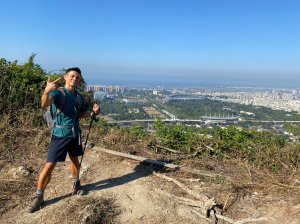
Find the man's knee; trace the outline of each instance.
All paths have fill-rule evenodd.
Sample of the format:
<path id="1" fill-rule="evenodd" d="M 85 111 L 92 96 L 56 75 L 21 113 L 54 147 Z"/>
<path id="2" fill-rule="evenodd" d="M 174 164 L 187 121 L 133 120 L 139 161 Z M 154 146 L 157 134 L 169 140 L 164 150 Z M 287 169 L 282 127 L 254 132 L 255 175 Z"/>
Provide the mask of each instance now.
<path id="1" fill-rule="evenodd" d="M 44 172 L 50 173 L 49 172 L 51 173 L 55 167 L 56 166 L 56 162 L 47 162 L 44 167 Z"/>
<path id="2" fill-rule="evenodd" d="M 74 165 L 79 164 L 78 156 L 72 157 L 74 156 L 70 156 L 70 160 Z"/>

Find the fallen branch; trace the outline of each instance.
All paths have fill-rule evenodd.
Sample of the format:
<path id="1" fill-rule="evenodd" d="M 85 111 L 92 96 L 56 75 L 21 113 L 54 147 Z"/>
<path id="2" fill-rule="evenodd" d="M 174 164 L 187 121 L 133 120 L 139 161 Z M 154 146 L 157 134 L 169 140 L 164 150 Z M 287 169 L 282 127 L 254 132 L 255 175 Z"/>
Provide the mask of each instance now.
<path id="1" fill-rule="evenodd" d="M 148 159 L 143 157 L 132 155 L 120 152 L 107 149 L 99 147 L 94 147 L 94 149 L 99 150 L 99 151 L 115 155 L 120 156 L 131 159 L 143 162 L 152 164 L 157 165 L 174 169 L 179 169 L 180 167 L 179 165 L 171 164 L 172 163 L 167 163 L 155 160 Z"/>
<path id="2" fill-rule="evenodd" d="M 198 201 L 186 198 L 176 196 L 176 195 L 168 193 L 168 192 L 158 189 L 154 189 L 154 191 L 160 194 L 168 197 L 174 199 L 176 199 L 178 203 L 184 204 L 192 207 L 196 207 L 201 209 L 201 214 L 198 212 L 194 210 L 191 211 L 195 213 L 197 213 L 196 214 L 210 223 L 214 222 L 211 219 L 207 218 L 205 214 L 206 214 L 206 210 L 203 206 L 203 204 Z"/>
<path id="3" fill-rule="evenodd" d="M 192 212 L 199 216 L 201 218 L 205 220 L 210 223 L 213 223 L 214 221 L 208 218 L 204 215 L 196 211 L 197 210 L 192 210 Z"/>
<path id="4" fill-rule="evenodd" d="M 201 170 L 189 169 L 190 168 L 180 166 L 178 169 L 181 171 L 185 171 L 186 172 L 200 175 L 209 177 L 213 178 L 222 177 L 226 178 L 229 181 L 231 181 L 231 178 L 223 176 L 223 175 L 218 174 L 206 171 Z"/>
<path id="5" fill-rule="evenodd" d="M 170 198 L 175 199 L 179 202 L 178 203 L 184 204 L 189 206 L 194 207 L 202 208 L 204 213 L 205 213 L 205 208 L 203 208 L 202 203 L 199 203 L 199 201 L 194 200 L 186 198 L 176 196 L 176 195 L 168 193 L 168 192 L 158 189 L 155 188 L 154 191 L 162 195 L 166 196 Z"/>
<path id="6" fill-rule="evenodd" d="M 214 215 L 217 217 L 218 221 L 219 219 L 231 224 L 240 224 L 255 223 L 260 222 L 269 221 L 269 219 L 265 217 L 257 218 L 248 218 L 241 220 L 236 221 L 232 219 L 222 215 L 216 214 Z M 213 222 L 213 221 L 207 218 L 203 215 L 195 210 L 192 210 L 192 212 L 196 214 L 200 217 L 205 219 L 206 221 Z"/>
<path id="7" fill-rule="evenodd" d="M 204 146 L 212 151 L 215 151 L 215 149 L 210 146 L 209 146 L 205 144 L 203 144 Z"/>
<path id="8" fill-rule="evenodd" d="M 107 149 L 100 147 L 94 147 L 93 149 L 103 152 L 135 160 L 143 162 L 157 165 L 170 168 L 187 172 L 201 175 L 216 178 L 214 177 L 223 176 L 221 175 L 205 171 L 200 171 L 186 168 L 179 165 L 153 160 L 138 156 L 128 154 Z M 154 172 L 155 175 L 161 177 L 165 179 L 173 182 L 188 193 L 203 202 L 198 202 L 190 199 L 182 198 L 175 196 L 170 196 L 180 200 L 184 201 L 188 204 L 195 207 L 200 207 L 206 215 L 207 207 L 211 206 L 215 204 L 214 199 L 209 199 L 207 196 L 199 194 L 193 191 L 178 181 L 174 179 L 158 173 Z M 222 215 L 216 214 L 215 215 L 218 219 L 234 224 L 244 224 L 254 222 L 259 222 L 268 221 L 267 217 L 255 218 L 249 218 L 237 221 Z M 205 221 L 211 221 L 210 219 L 206 218 Z M 204 217 L 200 213 L 200 217 Z M 226 178 L 227 180 L 231 180 L 227 177 Z M 163 193 L 166 195 L 168 193 Z"/>
<path id="9" fill-rule="evenodd" d="M 120 152 L 100 147 L 94 147 L 93 149 L 110 154 L 111 154 L 127 158 L 143 162 L 147 163 L 161 166 L 186 172 L 196 174 L 213 178 L 219 177 L 223 177 L 222 175 L 206 171 L 191 169 L 179 165 L 168 163 L 163 162 L 161 161 L 153 160 L 146 158 L 138 156 L 132 155 L 125 153 Z M 225 177 L 227 180 L 231 180 L 230 179 L 229 177 Z"/>
<path id="10" fill-rule="evenodd" d="M 178 204 L 179 203 L 194 207 L 197 207 L 201 209 L 201 213 L 195 210 L 192 210 L 192 212 L 196 214 L 200 217 L 207 221 L 207 222 L 212 223 L 215 221 L 206 217 L 206 210 L 203 206 L 202 203 L 200 203 L 197 201 L 191 199 L 179 197 L 175 195 L 169 193 L 159 189 L 155 189 L 156 192 L 165 196 L 178 200 Z M 215 214 L 217 218 L 224 221 L 228 223 L 237 224 L 245 224 L 253 222 L 260 222 L 267 221 L 269 220 L 265 217 L 257 218 L 248 218 L 241 220 L 236 221 L 223 215 Z"/>
<path id="11" fill-rule="evenodd" d="M 248 173 L 250 182 L 253 183 L 251 171 L 247 164 L 245 164 L 245 167 Z"/>
<path id="12" fill-rule="evenodd" d="M 224 203 L 224 205 L 223 210 L 226 211 L 227 209 L 227 205 L 229 200 L 232 193 L 233 192 L 229 192 L 229 194 L 228 194 Z"/>
<path id="13" fill-rule="evenodd" d="M 194 179 L 196 178 L 179 178 L 182 180 L 190 182 L 201 182 L 201 179 L 200 178 Z"/>
<path id="14" fill-rule="evenodd" d="M 265 217 L 262 217 L 258 218 L 248 218 L 241 220 L 235 222 L 235 224 L 244 224 L 253 222 L 254 223 L 258 222 L 269 221 L 269 219 Z"/>
<path id="15" fill-rule="evenodd" d="M 180 151 L 174 150 L 167 147 L 166 147 L 159 145 L 155 145 L 156 147 L 162 149 L 175 153 L 180 153 Z"/>
<path id="16" fill-rule="evenodd" d="M 210 199 L 206 196 L 202 194 L 198 194 L 198 193 L 193 191 L 186 186 L 180 182 L 172 178 L 162 174 L 156 173 L 158 172 L 154 172 L 152 173 L 156 176 L 172 182 L 174 183 L 189 194 L 202 201 L 205 208 L 209 208 L 211 207 L 215 204 L 214 199 Z"/>
<path id="17" fill-rule="evenodd" d="M 27 181 L 15 179 L 0 179 L 0 181 L 9 182 L 25 182 Z"/>

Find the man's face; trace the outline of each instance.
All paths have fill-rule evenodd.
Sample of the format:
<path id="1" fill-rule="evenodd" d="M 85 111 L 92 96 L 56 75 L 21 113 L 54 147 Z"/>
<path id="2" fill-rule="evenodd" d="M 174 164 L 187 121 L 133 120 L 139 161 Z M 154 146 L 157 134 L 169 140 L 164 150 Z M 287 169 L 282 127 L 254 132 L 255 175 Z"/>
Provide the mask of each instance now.
<path id="1" fill-rule="evenodd" d="M 77 87 L 79 84 L 81 80 L 81 76 L 78 72 L 74 71 L 72 71 L 68 72 L 67 74 L 65 74 L 64 78 L 66 82 L 66 84 L 73 87 Z"/>

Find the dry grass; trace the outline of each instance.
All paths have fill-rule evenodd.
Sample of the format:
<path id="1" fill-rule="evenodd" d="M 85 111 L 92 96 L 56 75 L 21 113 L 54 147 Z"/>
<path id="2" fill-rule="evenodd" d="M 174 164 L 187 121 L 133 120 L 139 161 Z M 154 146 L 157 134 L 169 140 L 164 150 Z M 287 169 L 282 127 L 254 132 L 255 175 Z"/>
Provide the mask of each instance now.
<path id="1" fill-rule="evenodd" d="M 113 199 L 109 198 L 98 198 L 100 199 L 94 198 L 86 198 L 81 204 L 82 207 L 85 206 L 83 210 L 84 217 L 83 218 L 83 223 L 90 224 L 108 224 L 115 223 L 117 217 L 120 213 L 121 212 L 119 208 L 115 205 L 115 201 Z"/>
<path id="2" fill-rule="evenodd" d="M 213 196 L 220 202 L 226 203 L 227 209 L 232 211 L 242 201 L 244 197 L 251 196 L 255 191 L 259 194 L 267 195 L 271 194 L 279 198 L 283 198 L 295 195 L 299 196 L 300 188 L 300 169 L 281 170 L 274 172 L 251 165 L 245 160 L 238 159 L 224 160 L 220 160 L 216 158 L 198 158 L 184 157 L 168 153 L 162 151 L 157 154 L 149 150 L 148 144 L 154 139 L 136 140 L 133 141 L 130 135 L 112 129 L 107 132 L 103 132 L 101 128 L 94 126 L 90 134 L 90 141 L 110 149 L 146 157 L 153 159 L 159 159 L 176 163 L 195 169 L 206 170 L 218 173 L 226 177 L 225 179 L 216 179 L 197 176 L 180 172 L 173 172 L 174 178 L 191 179 L 199 179 L 199 181 L 205 183 L 205 191 L 208 196 Z M 25 207 L 25 201 L 31 197 L 34 191 L 38 173 L 44 163 L 48 147 L 50 133 L 48 128 L 29 128 L 25 125 L 12 125 L 14 122 L 7 116 L 3 116 L 0 122 L 0 167 L 1 171 L 0 178 L 0 216 L 6 212 L 19 204 Z M 93 221 L 95 217 L 107 219 L 105 223 L 114 223 L 112 217 L 118 213 L 113 201 L 109 199 L 88 199 L 85 201 L 79 201 L 78 205 L 81 209 L 89 209 L 93 211 L 85 223 L 102 223 Z M 295 204 L 299 202 L 299 197 L 291 197 Z M 25 170 L 25 174 L 20 172 L 20 167 Z M 16 122 L 20 124 L 21 120 Z M 70 209 L 74 209 L 73 205 Z"/>
<path id="3" fill-rule="evenodd" d="M 79 223 L 84 224 L 112 224 L 117 222 L 117 218 L 121 211 L 112 198 L 108 198 L 102 197 L 97 198 L 89 196 L 86 197 L 79 197 L 73 200 L 63 207 L 61 207 L 57 214 L 52 217 L 55 217 L 55 223 L 64 223 L 75 224 Z"/>
<path id="4" fill-rule="evenodd" d="M 4 115 L 0 121 L 0 167 L 1 171 L 0 176 L 0 216 L 19 205 L 24 209 L 27 205 L 27 201 L 30 201 L 35 192 L 38 175 L 43 165 L 44 165 L 49 143 L 50 130 L 48 127 L 30 128 L 34 125 L 28 125 L 28 122 L 32 124 L 31 116 L 26 119 L 25 115 L 20 116 L 18 120 L 7 115 Z M 113 223 L 119 211 L 116 207 L 112 199 L 99 198 L 101 199 L 84 198 L 86 199 L 80 199 L 76 202 L 77 204 L 69 208 L 69 215 L 70 220 L 74 220 L 74 223 L 78 223 L 79 219 L 83 220 L 82 223 Z M 73 219 L 74 213 L 74 209 L 78 210 L 79 216 Z M 86 213 L 79 213 L 83 211 Z"/>
<path id="5" fill-rule="evenodd" d="M 236 158 L 221 160 L 215 157 L 205 158 L 199 158 L 179 155 L 175 153 L 171 154 L 167 152 L 162 151 L 155 153 L 149 150 L 149 143 L 152 139 L 146 139 L 143 141 L 132 142 L 129 135 L 123 134 L 121 135 L 117 132 L 111 131 L 104 135 L 93 135 L 92 141 L 97 142 L 97 145 L 101 145 L 107 148 L 136 155 L 147 157 L 151 159 L 157 159 L 167 161 L 185 166 L 190 168 L 210 171 L 220 174 L 226 178 L 224 179 L 220 178 L 216 179 L 192 175 L 180 172 L 174 172 L 174 177 L 179 178 L 198 179 L 206 184 L 207 194 L 216 197 L 220 202 L 227 203 L 227 209 L 235 206 L 237 204 L 245 197 L 251 197 L 254 192 L 265 195 L 269 195 L 271 194 L 279 198 L 284 198 L 288 195 L 299 195 L 300 189 L 300 168 L 288 169 L 283 169 L 274 171 L 256 166 L 242 159 Z M 298 197 L 294 197 L 294 202 L 299 203 Z M 289 146 L 284 150 L 289 150 L 288 147 L 293 150 L 293 146 Z M 212 191 L 209 190 L 211 187 Z M 270 158 L 270 163 L 272 158 Z"/>
<path id="6" fill-rule="evenodd" d="M 0 128 L 0 167 L 1 171 L 0 176 L 0 215 L 19 204 L 24 204 L 25 201 L 31 197 L 35 189 L 36 182 L 38 173 L 42 164 L 41 162 L 47 151 L 48 140 L 47 136 L 49 131 L 44 129 L 43 130 L 37 129 L 23 128 L 25 127 L 18 128 L 11 125 L 9 119 L 4 115 Z"/>

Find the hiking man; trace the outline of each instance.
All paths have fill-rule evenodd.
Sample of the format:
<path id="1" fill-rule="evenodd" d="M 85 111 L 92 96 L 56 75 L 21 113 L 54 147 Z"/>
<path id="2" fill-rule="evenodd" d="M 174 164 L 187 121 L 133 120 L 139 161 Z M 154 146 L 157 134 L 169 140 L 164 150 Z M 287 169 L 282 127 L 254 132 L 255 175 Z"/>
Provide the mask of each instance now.
<path id="1" fill-rule="evenodd" d="M 36 195 L 32 203 L 28 208 L 28 212 L 32 213 L 39 209 L 44 200 L 44 192 L 46 187 L 50 181 L 52 172 L 55 167 L 57 162 L 61 162 L 65 161 L 68 152 L 70 159 L 70 169 L 72 177 L 73 187 L 73 195 L 82 190 L 79 178 L 79 163 L 78 156 L 83 156 L 83 150 L 81 142 L 81 131 L 79 125 L 79 118 L 87 118 L 100 114 L 100 106 L 94 103 L 92 112 L 84 111 L 84 106 L 83 98 L 76 90 L 77 86 L 82 82 L 81 70 L 75 66 L 71 68 L 67 69 L 64 75 L 65 84 L 63 88 L 59 89 L 56 83 L 61 79 L 59 78 L 52 82 L 51 82 L 49 77 L 43 94 L 41 98 L 41 106 L 45 108 L 51 106 L 51 108 L 55 114 L 60 106 L 60 101 L 64 101 L 64 103 L 59 114 L 56 114 L 53 126 L 52 135 L 48 153 L 47 161 L 42 171 L 41 171 L 37 185 Z"/>

